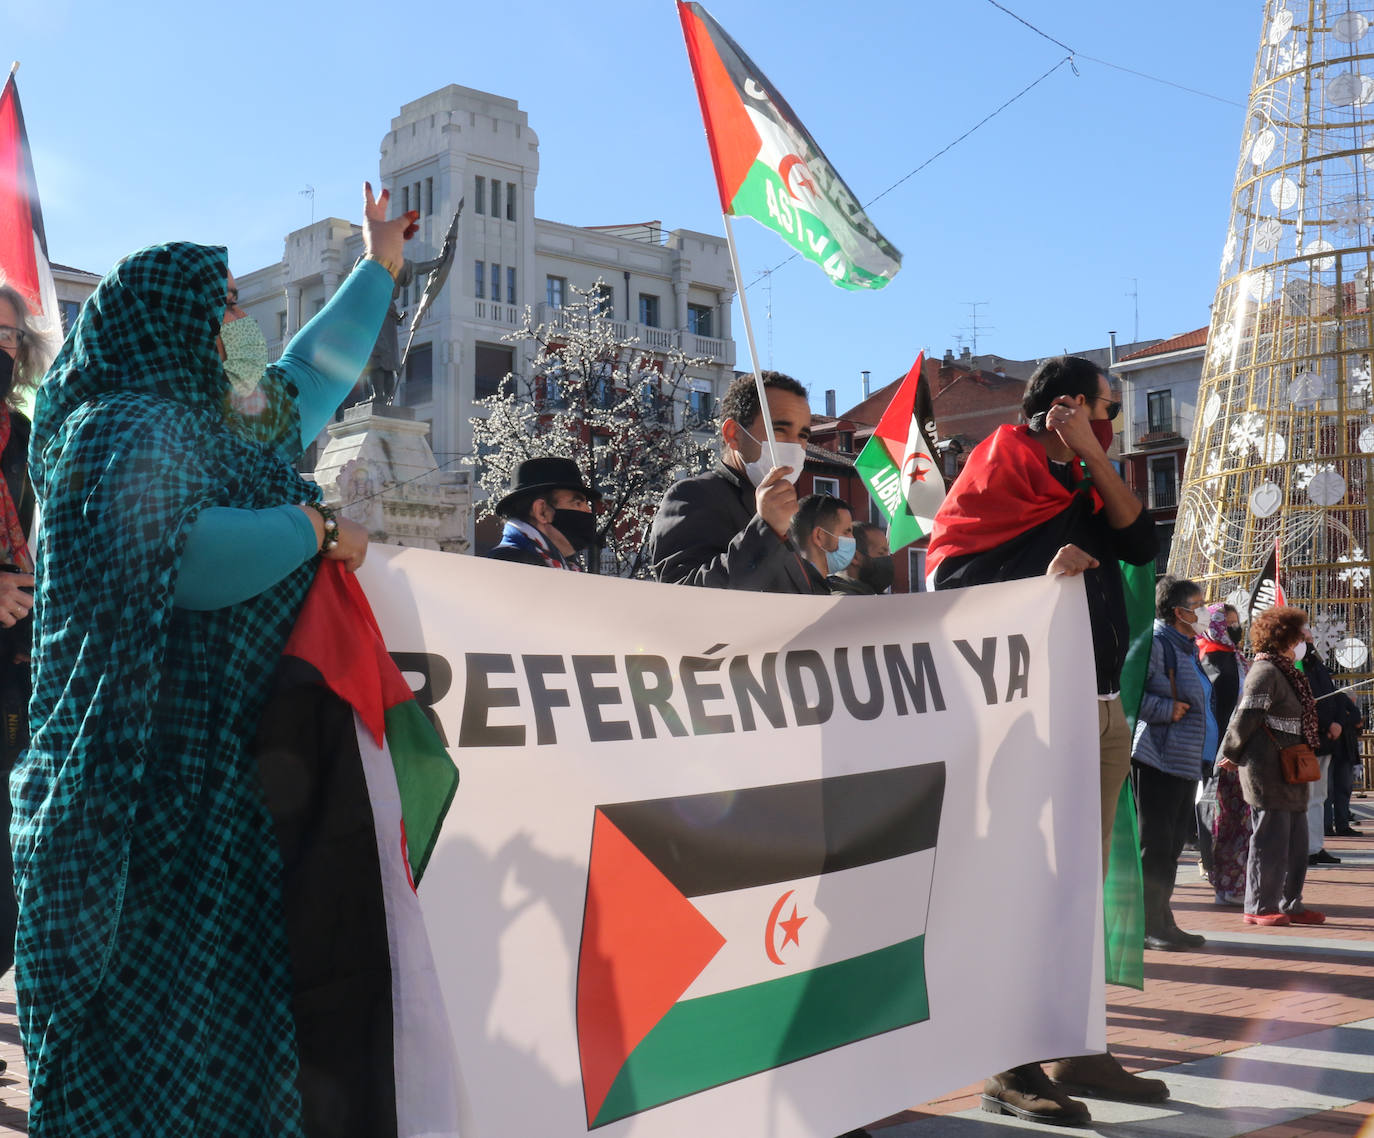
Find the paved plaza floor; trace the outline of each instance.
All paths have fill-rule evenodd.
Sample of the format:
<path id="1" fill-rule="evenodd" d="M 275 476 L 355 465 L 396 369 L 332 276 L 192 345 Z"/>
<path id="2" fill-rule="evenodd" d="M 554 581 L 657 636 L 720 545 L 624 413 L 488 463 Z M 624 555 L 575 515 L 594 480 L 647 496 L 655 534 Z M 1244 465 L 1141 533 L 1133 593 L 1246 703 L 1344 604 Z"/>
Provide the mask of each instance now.
<path id="1" fill-rule="evenodd" d="M 1173 908 L 1180 927 L 1207 935 L 1207 947 L 1194 953 L 1147 952 L 1145 989 L 1108 988 L 1108 1041 L 1113 1052 L 1131 1071 L 1150 1071 L 1169 1083 L 1171 1100 L 1148 1107 L 1088 1100 L 1095 1121 L 1086 1131 L 1042 1126 L 980 1112 L 976 1085 L 870 1126 L 872 1138 L 1000 1138 L 1013 1130 L 1106 1135 L 1110 1138 L 1336 1138 L 1374 1138 L 1374 799 L 1355 800 L 1367 837 L 1328 840 L 1328 849 L 1343 860 L 1340 865 L 1310 870 L 1305 895 L 1308 906 L 1326 911 L 1328 922 L 1318 927 L 1258 929 L 1242 924 L 1240 910 L 1215 905 L 1210 887 L 1198 877 L 1194 855 L 1184 854 Z M 0 1055 L 9 1065 L 0 1079 L 0 1137 L 26 1133 L 28 1087 L 18 1038 L 12 979 L 0 980 Z M 711 1138 L 753 1138 L 724 1134 Z"/>

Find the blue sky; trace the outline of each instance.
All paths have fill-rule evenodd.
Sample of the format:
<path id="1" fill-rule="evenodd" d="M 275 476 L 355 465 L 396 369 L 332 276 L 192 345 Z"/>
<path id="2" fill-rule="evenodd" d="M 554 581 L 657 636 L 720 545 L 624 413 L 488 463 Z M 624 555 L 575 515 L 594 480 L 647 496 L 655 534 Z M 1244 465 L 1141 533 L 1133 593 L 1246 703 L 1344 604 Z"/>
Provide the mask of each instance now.
<path id="1" fill-rule="evenodd" d="M 411 0 L 406 6 L 250 2 L 227 6 L 75 0 L 2 0 L 7 56 L 23 61 L 19 77 L 53 260 L 101 272 L 127 250 L 172 237 L 228 244 L 236 272 L 279 260 L 284 233 L 310 221 L 310 202 L 298 192 L 313 184 L 316 214 L 357 218 L 360 181 L 376 176 L 379 141 L 402 104 L 451 82 L 517 98 L 541 141 L 540 216 L 587 226 L 662 218 L 666 226 L 723 231 L 676 12 L 670 0 L 593 0 L 580 4 Z M 1137 291 L 1141 337 L 1167 337 L 1208 323 L 1245 110 L 1091 62 L 1087 55 L 1245 104 L 1263 7 L 1259 0 L 1156 0 L 1155 4 L 1011 0 L 1005 5 L 1076 51 L 1077 76 L 1067 65 L 874 205 L 869 216 L 904 255 L 903 271 L 881 294 L 849 294 L 831 286 L 819 269 L 796 259 L 772 275 L 771 362 L 820 392 L 837 387 L 841 407 L 858 400 L 861 369 L 884 381 L 906 370 L 917 351 L 955 347 L 979 301 L 979 350 L 1024 359 L 1133 337 Z M 872 200 L 1067 55 L 986 1 L 874 0 L 859 3 L 713 0 L 709 9 L 784 94 L 861 200 Z M 737 225 L 746 282 L 788 256 L 775 235 L 746 220 Z M 767 293 L 757 285 L 749 293 L 764 364 L 768 365 Z M 740 367 L 748 359 L 737 318 Z"/>

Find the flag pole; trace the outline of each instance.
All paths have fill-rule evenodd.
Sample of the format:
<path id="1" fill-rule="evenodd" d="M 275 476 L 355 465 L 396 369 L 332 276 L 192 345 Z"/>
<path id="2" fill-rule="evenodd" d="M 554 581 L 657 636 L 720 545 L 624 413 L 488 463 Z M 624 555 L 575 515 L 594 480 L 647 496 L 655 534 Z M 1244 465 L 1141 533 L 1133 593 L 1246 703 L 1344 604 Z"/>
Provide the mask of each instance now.
<path id="1" fill-rule="evenodd" d="M 733 274 L 738 287 L 738 294 L 758 397 L 760 402 L 765 438 L 771 465 L 774 469 L 779 466 L 772 420 L 760 367 L 748 306 L 746 294 L 736 248 L 730 214 L 722 213 Z"/>

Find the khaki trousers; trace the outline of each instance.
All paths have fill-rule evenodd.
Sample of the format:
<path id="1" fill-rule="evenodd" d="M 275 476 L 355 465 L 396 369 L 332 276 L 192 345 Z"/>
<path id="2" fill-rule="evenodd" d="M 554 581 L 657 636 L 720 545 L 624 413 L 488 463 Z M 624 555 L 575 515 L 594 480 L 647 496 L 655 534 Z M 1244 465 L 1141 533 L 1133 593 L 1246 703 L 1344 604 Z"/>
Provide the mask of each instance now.
<path id="1" fill-rule="evenodd" d="M 1112 829 L 1122 787 L 1131 769 L 1131 738 L 1121 701 L 1118 695 L 1109 701 L 1098 700 L 1099 718 L 1102 859 L 1102 872 L 1105 881 L 1112 838 Z"/>

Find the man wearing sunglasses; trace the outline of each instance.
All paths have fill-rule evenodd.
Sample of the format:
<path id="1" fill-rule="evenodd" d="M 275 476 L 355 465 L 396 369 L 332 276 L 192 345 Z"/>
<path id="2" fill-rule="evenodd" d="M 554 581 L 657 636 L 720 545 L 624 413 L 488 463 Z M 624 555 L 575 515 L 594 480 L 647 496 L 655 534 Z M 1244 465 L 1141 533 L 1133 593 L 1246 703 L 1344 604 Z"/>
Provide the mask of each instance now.
<path id="1" fill-rule="evenodd" d="M 1120 698 L 1121 673 L 1130 639 L 1120 561 L 1143 566 L 1155 558 L 1158 544 L 1152 520 L 1107 457 L 1120 404 L 1114 401 L 1108 377 L 1091 361 L 1078 357 L 1056 357 L 1043 362 L 1028 383 L 1022 402 L 1027 424 L 1002 427 L 975 448 L 936 516 L 926 561 L 936 588 L 949 588 L 1042 575 L 1084 575 L 1097 679 L 1102 857 L 1104 873 L 1118 798 L 1130 767 L 1130 738 Z M 985 1081 L 983 1108 L 1041 1123 L 1077 1125 L 1089 1121 L 1089 1110 L 1069 1092 L 1127 1101 L 1161 1101 L 1169 1095 L 1164 1082 L 1128 1074 L 1108 1053 L 1056 1060 L 1047 1073 L 1034 1062 L 1003 1072 Z"/>

